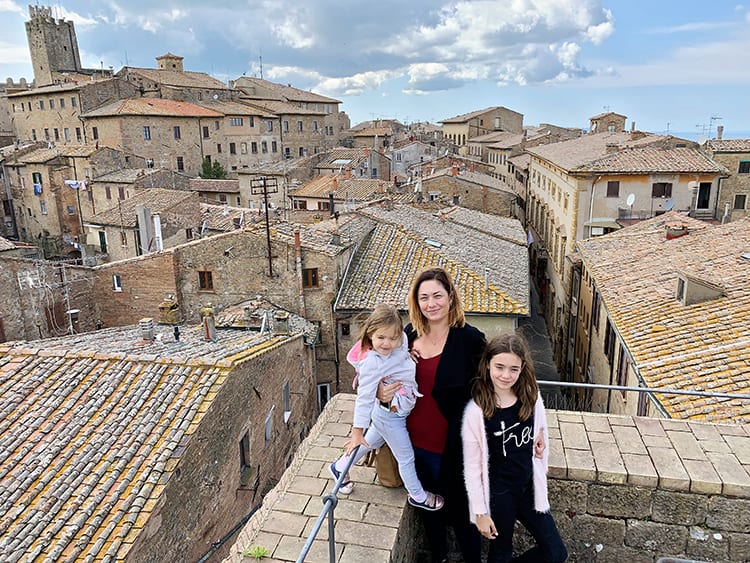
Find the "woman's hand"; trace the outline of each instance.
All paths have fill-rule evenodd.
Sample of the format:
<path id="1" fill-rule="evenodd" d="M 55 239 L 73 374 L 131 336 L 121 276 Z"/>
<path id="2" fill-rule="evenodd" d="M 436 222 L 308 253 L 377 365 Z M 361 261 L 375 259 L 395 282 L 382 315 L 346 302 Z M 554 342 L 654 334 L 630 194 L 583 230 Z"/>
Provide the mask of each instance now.
<path id="1" fill-rule="evenodd" d="M 541 431 L 534 442 L 534 456 L 540 459 L 542 459 L 546 446 L 543 433 Z"/>
<path id="2" fill-rule="evenodd" d="M 422 357 L 422 356 L 420 348 L 419 343 L 415 341 L 412 346 L 412 347 L 409 352 L 410 354 L 411 359 L 417 364 Z"/>
<path id="3" fill-rule="evenodd" d="M 350 439 L 345 443 L 344 447 L 345 455 L 349 456 L 354 450 L 357 446 L 362 446 L 368 449 L 371 449 L 369 444 L 365 441 L 363 429 L 354 427 L 352 430 L 352 434 Z"/>
<path id="4" fill-rule="evenodd" d="M 401 387 L 401 382 L 395 382 L 390 384 L 386 384 L 382 381 L 379 382 L 376 397 L 380 402 L 390 404 L 393 398 L 396 393 Z"/>
<path id="5" fill-rule="evenodd" d="M 476 520 L 476 525 L 481 535 L 489 539 L 495 539 L 497 536 L 497 530 L 493 521 L 489 514 L 483 514 L 481 515 L 477 515 Z"/>

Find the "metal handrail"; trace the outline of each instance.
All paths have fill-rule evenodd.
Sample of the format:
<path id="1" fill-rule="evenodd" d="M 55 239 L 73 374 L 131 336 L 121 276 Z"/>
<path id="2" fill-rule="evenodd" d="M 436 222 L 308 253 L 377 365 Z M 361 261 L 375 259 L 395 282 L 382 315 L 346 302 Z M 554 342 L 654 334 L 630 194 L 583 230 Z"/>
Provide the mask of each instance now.
<path id="1" fill-rule="evenodd" d="M 337 494 L 348 474 L 355 458 L 357 452 L 361 446 L 357 446 L 352 452 L 345 468 L 337 479 L 331 492 L 323 496 L 324 506 L 298 558 L 296 563 L 303 563 L 305 557 L 308 553 L 316 536 L 322 525 L 324 519 L 328 516 L 329 548 L 329 559 L 330 563 L 335 563 L 336 557 L 334 535 L 334 513 L 338 500 Z"/>
<path id="2" fill-rule="evenodd" d="M 644 387 L 581 383 L 546 380 L 538 380 L 537 383 L 542 386 L 568 387 L 625 391 L 633 391 L 650 394 L 665 394 L 688 395 L 723 398 L 742 399 L 746 399 L 750 400 L 750 394 L 698 391 L 678 389 Z"/>

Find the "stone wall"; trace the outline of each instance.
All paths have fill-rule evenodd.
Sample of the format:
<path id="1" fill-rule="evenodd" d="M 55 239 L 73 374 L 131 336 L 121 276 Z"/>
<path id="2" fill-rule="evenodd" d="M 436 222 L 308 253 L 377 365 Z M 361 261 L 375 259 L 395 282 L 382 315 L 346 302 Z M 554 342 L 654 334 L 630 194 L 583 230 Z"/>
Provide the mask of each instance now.
<path id="1" fill-rule="evenodd" d="M 569 562 L 630 563 L 654 563 L 660 558 L 677 558 L 724 563 L 750 561 L 750 427 L 564 411 L 547 411 L 550 434 L 549 489 L 553 515 L 569 551 Z M 333 488 L 327 465 L 337 457 L 350 432 L 354 395 L 339 394 L 331 400 L 276 488 L 266 498 L 263 506 L 240 533 L 225 563 L 250 562 L 241 552 L 254 544 L 270 550 L 271 562 L 296 561 L 322 509 L 322 496 Z M 381 563 L 424 561 L 414 510 L 407 505 L 404 489 L 388 489 L 377 485 L 373 468 L 355 466 L 350 473 L 356 484 L 351 496 L 339 499 L 335 509 L 335 533 L 337 561 Z M 324 524 L 312 545 L 310 561 L 327 561 L 327 530 Z M 528 537 L 521 531 L 515 536 L 518 550 L 528 546 Z"/>
<path id="2" fill-rule="evenodd" d="M 458 197 L 458 203 L 463 207 L 504 217 L 510 217 L 512 204 L 516 197 L 510 191 L 505 192 L 463 180 L 460 176 L 453 176 L 445 175 L 423 180 L 422 187 L 423 197 L 425 201 L 429 200 L 430 192 L 440 192 L 440 198 L 448 202 L 453 202 L 455 197 Z"/>

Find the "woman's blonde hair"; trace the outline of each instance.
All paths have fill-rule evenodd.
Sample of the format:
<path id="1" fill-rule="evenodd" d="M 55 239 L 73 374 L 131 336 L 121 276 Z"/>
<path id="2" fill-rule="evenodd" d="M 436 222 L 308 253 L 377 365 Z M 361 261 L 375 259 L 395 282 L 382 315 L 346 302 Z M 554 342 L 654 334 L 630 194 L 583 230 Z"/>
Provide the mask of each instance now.
<path id="1" fill-rule="evenodd" d="M 428 321 L 421 311 L 419 304 L 419 293 L 421 285 L 426 281 L 434 280 L 441 284 L 447 293 L 450 300 L 450 304 L 448 320 L 450 327 L 463 327 L 465 323 L 464 309 L 450 274 L 443 268 L 436 267 L 424 270 L 416 277 L 413 283 L 408 296 L 408 310 L 411 324 L 416 331 L 418 336 L 421 336 L 427 332 L 428 328 Z"/>
<path id="2" fill-rule="evenodd" d="M 362 351 L 372 348 L 372 336 L 378 329 L 386 327 L 394 327 L 394 333 L 403 331 L 403 322 L 398 311 L 394 306 L 386 304 L 378 304 L 365 321 L 360 330 L 359 336 L 361 344 Z"/>
<path id="3" fill-rule="evenodd" d="M 487 344 L 480 360 L 477 376 L 474 381 L 472 392 L 472 397 L 481 409 L 486 418 L 490 418 L 494 413 L 496 407 L 494 386 L 490 374 L 490 363 L 497 354 L 508 353 L 515 355 L 522 360 L 522 368 L 518 379 L 512 388 L 520 403 L 519 419 L 523 421 L 527 420 L 533 412 L 538 394 L 538 388 L 533 361 L 525 338 L 515 333 L 507 333 L 493 338 Z"/>

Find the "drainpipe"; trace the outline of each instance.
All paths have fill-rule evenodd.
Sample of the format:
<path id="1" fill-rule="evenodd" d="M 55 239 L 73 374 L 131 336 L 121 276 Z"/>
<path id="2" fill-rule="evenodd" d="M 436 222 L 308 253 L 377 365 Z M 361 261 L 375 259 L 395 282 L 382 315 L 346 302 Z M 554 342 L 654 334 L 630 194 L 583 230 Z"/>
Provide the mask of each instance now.
<path id="1" fill-rule="evenodd" d="M 301 249 L 301 239 L 299 230 L 295 230 L 294 233 L 295 255 L 296 269 L 298 285 L 299 301 L 299 315 L 307 319 L 305 300 L 304 296 L 302 264 Z"/>
<path id="2" fill-rule="evenodd" d="M 595 186 L 597 182 L 601 179 L 601 175 L 596 176 L 592 182 L 590 200 L 589 218 L 588 220 L 590 224 L 593 218 L 593 210 L 595 191 Z M 589 229 L 588 237 L 590 237 L 590 226 Z"/>

